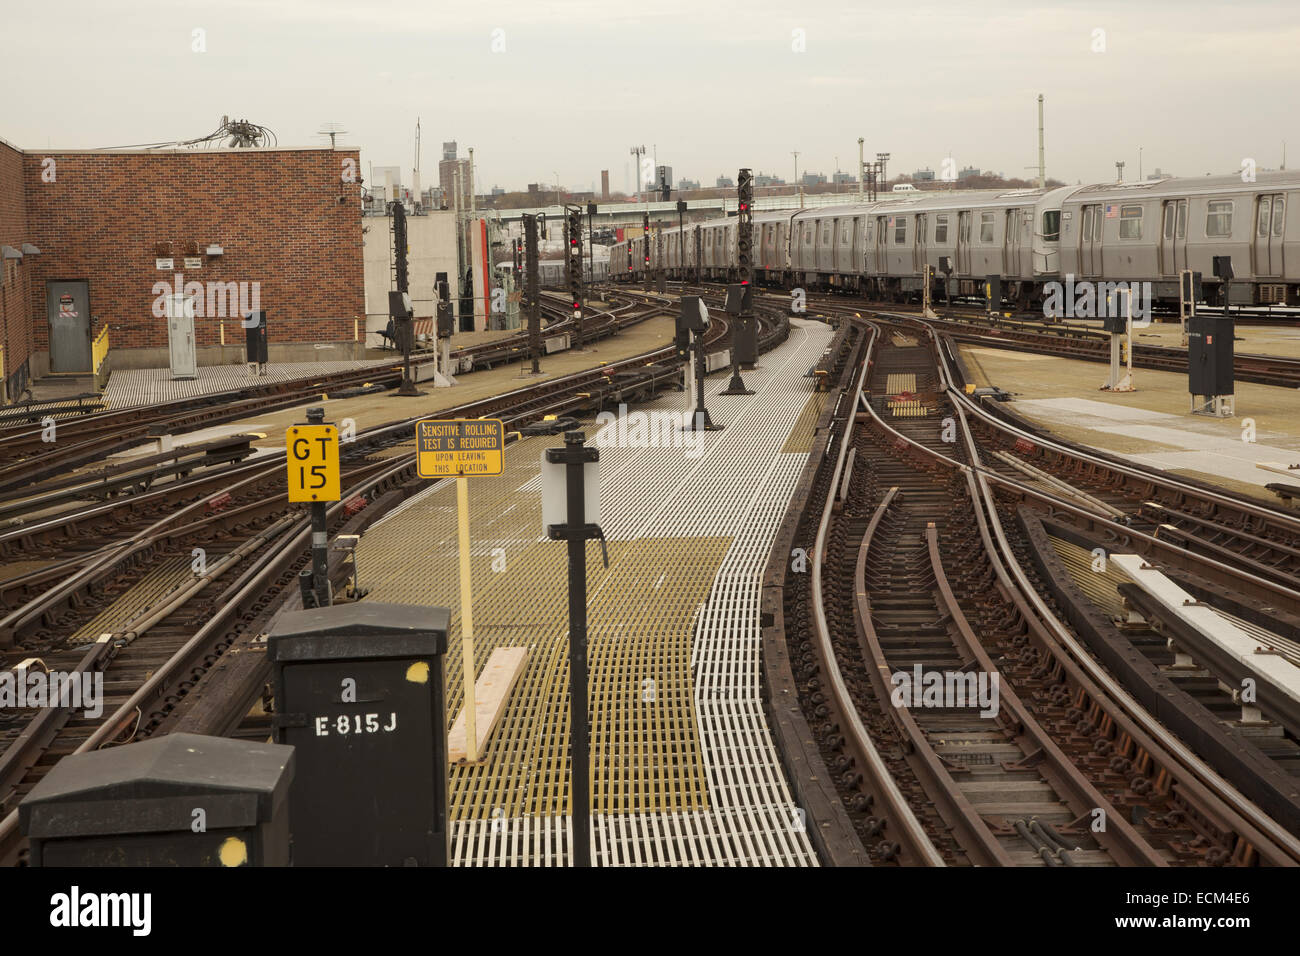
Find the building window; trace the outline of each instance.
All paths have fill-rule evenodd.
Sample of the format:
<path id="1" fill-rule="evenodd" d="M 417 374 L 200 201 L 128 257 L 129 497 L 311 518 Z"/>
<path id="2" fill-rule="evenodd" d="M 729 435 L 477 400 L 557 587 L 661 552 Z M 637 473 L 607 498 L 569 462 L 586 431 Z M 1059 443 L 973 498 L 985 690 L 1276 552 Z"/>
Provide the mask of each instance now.
<path id="1" fill-rule="evenodd" d="M 1230 237 L 1232 232 L 1232 225 L 1233 203 L 1229 201 L 1209 201 L 1207 209 L 1206 237 Z"/>
<path id="2" fill-rule="evenodd" d="M 1120 212 L 1119 238 L 1123 240 L 1140 240 L 1142 236 L 1142 225 L 1143 207 L 1139 205 L 1122 205 Z"/>
<path id="3" fill-rule="evenodd" d="M 905 217 L 900 216 L 895 218 L 895 244 L 904 244 L 906 240 L 906 229 L 907 221 Z"/>
<path id="4" fill-rule="evenodd" d="M 945 244 L 947 241 L 948 227 L 948 216 L 936 216 L 935 239 L 936 244 Z"/>
<path id="5" fill-rule="evenodd" d="M 994 230 L 995 214 L 992 212 L 981 212 L 980 231 L 980 242 L 985 243 L 990 243 L 994 241 Z"/>
<path id="6" fill-rule="evenodd" d="M 1048 210 L 1043 213 L 1043 221 L 1042 225 L 1043 241 L 1053 243 L 1059 241 L 1060 231 L 1060 210 Z"/>

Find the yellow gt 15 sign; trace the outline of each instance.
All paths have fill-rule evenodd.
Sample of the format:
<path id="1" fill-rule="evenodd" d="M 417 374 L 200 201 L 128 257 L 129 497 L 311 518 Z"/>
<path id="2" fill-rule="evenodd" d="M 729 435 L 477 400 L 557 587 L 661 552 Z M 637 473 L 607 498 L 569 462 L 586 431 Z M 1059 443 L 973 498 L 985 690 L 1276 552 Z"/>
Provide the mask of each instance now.
<path id="1" fill-rule="evenodd" d="M 337 428 L 332 425 L 294 425 L 287 430 L 286 439 L 289 501 L 294 502 L 313 502 L 336 501 L 340 498 L 339 442 Z"/>
<path id="2" fill-rule="evenodd" d="M 416 423 L 417 470 L 420 477 L 430 478 L 470 476 L 493 476 L 503 474 L 505 438 L 503 422 L 493 419 L 453 420 L 444 419 L 426 419 Z"/>

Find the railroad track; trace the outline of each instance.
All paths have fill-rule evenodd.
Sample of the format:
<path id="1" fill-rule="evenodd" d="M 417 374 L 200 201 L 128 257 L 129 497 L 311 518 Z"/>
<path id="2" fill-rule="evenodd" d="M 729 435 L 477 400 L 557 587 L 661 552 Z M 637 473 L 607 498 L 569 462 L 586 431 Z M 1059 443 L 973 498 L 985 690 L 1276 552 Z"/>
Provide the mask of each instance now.
<path id="1" fill-rule="evenodd" d="M 1109 335 L 1098 330 L 1017 316 L 996 315 L 991 317 L 981 309 L 941 308 L 936 305 L 940 317 L 928 320 L 933 328 L 946 330 L 953 340 L 987 347 L 1031 352 L 1100 363 L 1110 363 Z M 1300 388 L 1300 358 L 1237 352 L 1234 357 L 1234 375 L 1236 380 L 1290 388 Z M 1187 374 L 1187 349 L 1139 344 L 1133 349 L 1134 367 Z M 809 312 L 840 316 L 869 314 L 890 307 L 840 295 L 809 294 L 805 301 Z M 759 300 L 774 304 L 791 302 L 789 293 L 759 292 Z M 719 288 L 715 283 L 691 288 L 716 294 Z M 907 314 L 891 311 L 895 315 Z"/>
<path id="2" fill-rule="evenodd" d="M 54 420 L 52 442 L 47 425 L 18 424 L 0 430 L 0 495 L 19 496 L 27 488 L 103 460 L 117 452 L 136 447 L 160 435 L 177 435 L 308 402 L 323 394 L 343 398 L 396 387 L 404 374 L 399 358 L 389 363 L 282 382 L 262 383 L 153 405 L 92 412 Z M 661 312 L 661 308 L 626 296 L 627 301 L 588 318 L 584 324 L 584 342 L 591 342 L 616 333 Z M 454 351 L 451 358 L 460 366 L 490 368 L 497 364 L 521 360 L 528 355 L 528 336 L 525 330 L 515 335 Z M 544 331 L 545 339 L 573 332 L 574 320 L 553 304 L 546 306 L 555 319 Z M 431 364 L 436 360 L 432 351 L 413 353 L 412 366 Z"/>
<path id="3" fill-rule="evenodd" d="M 82 645 L 68 646 L 68 636 L 94 628 L 96 612 L 166 564 L 186 557 L 198 536 L 194 517 L 211 498 L 196 501 L 164 527 L 153 526 L 74 571 L 57 585 L 54 599 L 38 598 L 6 617 L 13 648 L 2 652 L 6 667 L 38 654 L 49 671 L 104 673 L 105 713 L 91 718 L 56 706 L 14 715 L 0 731 L 0 808 L 8 814 L 0 824 L 0 858 L 13 862 L 22 848 L 16 825 L 16 803 L 60 757 L 146 736 L 159 727 L 229 649 L 261 628 L 272 609 L 295 595 L 294 582 L 309 556 L 307 519 L 284 499 L 282 458 L 270 456 L 232 469 L 240 478 L 223 492 L 229 510 L 202 519 L 212 538 L 212 561 L 207 575 L 181 575 L 183 582 L 146 600 L 134 615 Z M 655 350 L 597 369 L 543 382 L 507 394 L 445 410 L 452 417 L 496 416 L 514 430 L 552 414 L 560 416 L 612 402 L 635 401 L 656 389 L 681 384 L 673 348 Z M 414 417 L 368 431 L 344 449 L 344 495 L 329 509 L 331 531 L 355 534 L 426 483 L 416 477 L 414 451 L 397 447 L 411 444 Z M 767 317 L 759 346 L 770 349 L 788 334 L 788 322 Z M 252 491 L 257 514 L 232 507 L 236 491 Z M 254 678 L 229 692 L 235 699 L 257 691 L 263 681 Z M 726 336 L 725 321 L 712 328 L 706 346 Z"/>
<path id="4" fill-rule="evenodd" d="M 783 636 L 806 722 L 865 853 L 877 862 L 1040 862 L 1044 863 L 1293 864 L 1300 856 L 1295 835 L 1255 803 L 1268 804 L 1267 786 L 1247 798 L 1218 770 L 1245 781 L 1261 767 L 1210 767 L 1101 668 L 1035 589 L 1024 548 L 1008 542 L 1008 507 L 1015 495 L 1036 495 L 1060 507 L 1063 479 L 1050 494 L 1030 489 L 1025 474 L 1010 476 L 989 469 L 968 418 L 947 366 L 937 364 L 928 327 L 908 322 L 874 343 L 870 375 L 859 381 L 864 403 L 830 417 L 827 450 L 810 479 L 810 511 L 789 516 L 773 560 L 788 561 L 787 543 L 805 543 L 814 560 L 810 583 L 770 565 L 764 604 Z M 884 706 L 896 676 L 919 664 L 924 672 L 998 674 L 1006 708 L 993 719 L 965 709 Z M 1100 816 L 1126 825 L 1099 833 L 1089 823 Z M 845 841 L 830 854 L 851 859 L 856 850 Z M 781 687 L 781 674 L 769 670 L 769 687 Z M 1179 729 L 1208 725 L 1192 716 Z"/>

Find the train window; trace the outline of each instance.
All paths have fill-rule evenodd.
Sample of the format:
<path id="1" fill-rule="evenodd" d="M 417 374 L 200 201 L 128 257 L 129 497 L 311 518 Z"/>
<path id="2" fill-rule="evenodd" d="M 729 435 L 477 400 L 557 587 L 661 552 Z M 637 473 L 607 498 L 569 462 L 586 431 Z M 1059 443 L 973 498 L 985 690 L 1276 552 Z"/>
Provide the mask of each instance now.
<path id="1" fill-rule="evenodd" d="M 903 244 L 906 240 L 906 227 L 907 221 L 905 217 L 899 216 L 895 218 L 895 244 Z"/>
<path id="2" fill-rule="evenodd" d="M 1284 229 L 1284 212 L 1285 214 L 1284 198 L 1280 196 L 1273 200 L 1272 231 L 1273 237 L 1282 237 Z"/>
<path id="3" fill-rule="evenodd" d="M 1259 200 L 1257 236 L 1266 238 L 1269 234 L 1270 226 L 1271 206 L 1269 198 L 1265 197 Z"/>
<path id="4" fill-rule="evenodd" d="M 1122 205 L 1120 211 L 1119 238 L 1127 240 L 1129 239 L 1138 240 L 1142 239 L 1142 225 L 1143 207 L 1139 205 Z"/>
<path id="5" fill-rule="evenodd" d="M 1043 222 L 1042 226 L 1043 238 L 1045 242 L 1055 242 L 1059 241 L 1060 231 L 1060 210 L 1048 210 L 1043 213 Z"/>
<path id="6" fill-rule="evenodd" d="M 1232 225 L 1233 205 L 1232 201 L 1210 201 L 1207 205 L 1206 237 L 1230 237 L 1232 232 Z"/>
<path id="7" fill-rule="evenodd" d="M 981 212 L 980 231 L 980 242 L 985 243 L 990 243 L 994 241 L 994 226 L 995 214 L 992 212 Z"/>
<path id="8" fill-rule="evenodd" d="M 943 244 L 947 242 L 948 224 L 948 216 L 937 216 L 935 227 L 935 244 Z"/>
<path id="9" fill-rule="evenodd" d="M 1176 237 L 1179 239 L 1186 239 L 1186 234 L 1187 216 L 1188 204 L 1187 199 L 1178 203 L 1176 227 Z"/>
<path id="10" fill-rule="evenodd" d="M 1166 203 L 1164 207 L 1164 217 L 1163 232 L 1165 240 L 1173 240 L 1175 229 L 1175 218 L 1176 206 L 1172 203 Z"/>

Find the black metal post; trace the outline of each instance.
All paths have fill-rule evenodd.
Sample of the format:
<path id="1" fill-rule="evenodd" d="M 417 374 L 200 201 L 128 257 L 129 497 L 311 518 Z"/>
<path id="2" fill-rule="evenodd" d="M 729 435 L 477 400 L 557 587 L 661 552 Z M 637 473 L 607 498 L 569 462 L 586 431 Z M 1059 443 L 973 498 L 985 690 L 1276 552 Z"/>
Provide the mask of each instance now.
<path id="1" fill-rule="evenodd" d="M 532 374 L 540 374 L 541 335 L 540 322 L 540 293 L 538 277 L 538 221 L 534 215 L 524 215 L 525 249 L 526 291 L 528 314 L 528 337 Z"/>
<path id="2" fill-rule="evenodd" d="M 679 214 L 679 275 L 681 286 L 681 291 L 683 294 L 686 286 L 686 274 L 684 266 L 684 248 L 685 244 L 684 221 L 684 212 L 687 207 L 686 200 L 677 200 L 677 210 Z"/>
<path id="3" fill-rule="evenodd" d="M 394 249 L 394 277 L 397 292 L 409 293 L 408 255 L 408 243 L 404 204 L 400 201 L 393 201 L 389 206 L 392 222 L 392 233 Z M 402 347 L 404 364 L 402 381 L 396 394 L 409 397 L 420 394 L 412 380 L 410 363 L 413 340 L 413 318 L 405 313 L 397 317 L 396 329 Z"/>
<path id="4" fill-rule="evenodd" d="M 328 557 L 327 502 L 311 502 L 312 560 L 312 587 L 317 607 L 329 607 L 332 603 L 331 587 L 328 575 Z M 312 407 L 307 410 L 306 414 L 309 425 L 323 425 L 325 413 L 323 407 Z"/>
<path id="5" fill-rule="evenodd" d="M 594 236 L 593 217 L 597 210 L 597 204 L 591 201 L 587 205 L 589 258 L 589 262 L 590 282 L 594 284 L 596 280 L 594 269 Z"/>
<path id="6" fill-rule="evenodd" d="M 562 527 L 550 526 L 548 536 L 565 538 L 568 548 L 570 708 L 570 755 L 571 767 L 570 794 L 572 810 L 573 843 L 571 857 L 575 867 L 591 866 L 590 823 L 590 737 L 588 701 L 586 539 L 600 535 L 599 528 L 585 522 L 585 464 L 599 460 L 599 449 L 585 447 L 585 434 L 579 430 L 565 432 L 565 446 L 546 450 L 547 461 L 566 465 L 566 524 Z"/>

